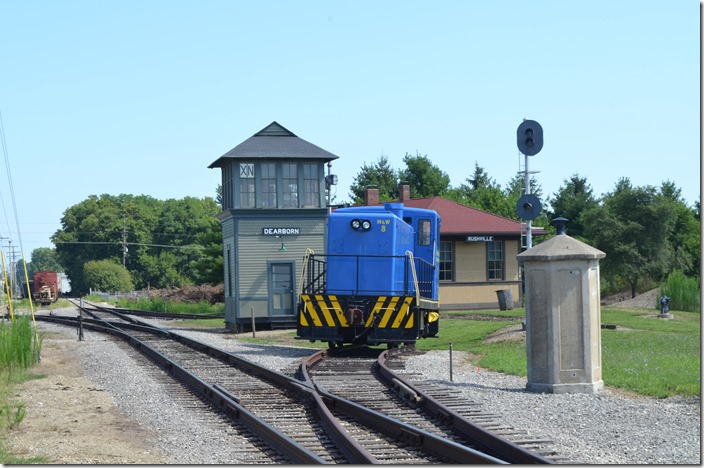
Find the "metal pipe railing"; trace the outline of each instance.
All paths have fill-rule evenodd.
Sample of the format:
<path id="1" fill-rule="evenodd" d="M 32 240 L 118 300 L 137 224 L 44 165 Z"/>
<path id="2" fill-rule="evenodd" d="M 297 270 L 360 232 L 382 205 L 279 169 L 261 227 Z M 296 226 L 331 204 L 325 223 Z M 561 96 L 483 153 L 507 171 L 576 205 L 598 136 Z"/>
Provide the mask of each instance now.
<path id="1" fill-rule="evenodd" d="M 341 259 L 345 258 L 355 261 L 352 267 L 354 271 L 350 271 L 349 276 L 355 280 L 348 288 L 344 288 L 350 295 L 389 294 L 388 289 L 377 289 L 366 287 L 362 288 L 363 273 L 361 265 L 363 259 L 390 259 L 394 261 L 404 261 L 402 283 L 393 289 L 400 295 L 412 295 L 424 298 L 433 298 L 433 286 L 436 266 L 422 259 L 415 258 L 411 255 L 390 257 L 375 255 L 323 254 L 316 255 L 312 251 L 304 256 L 304 271 L 300 278 L 305 277 L 305 282 L 302 282 L 301 291 L 305 294 L 312 294 L 321 293 L 326 291 L 329 262 L 331 258 Z"/>

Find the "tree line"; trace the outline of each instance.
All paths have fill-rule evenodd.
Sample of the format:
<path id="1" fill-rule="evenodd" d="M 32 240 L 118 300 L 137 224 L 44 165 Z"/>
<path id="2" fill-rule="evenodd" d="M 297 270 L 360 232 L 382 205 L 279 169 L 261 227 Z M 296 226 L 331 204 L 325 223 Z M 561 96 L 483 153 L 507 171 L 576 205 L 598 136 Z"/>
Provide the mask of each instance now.
<path id="1" fill-rule="evenodd" d="M 220 224 L 216 216 L 221 210 L 216 199 L 209 197 L 160 200 L 144 195 L 137 196 L 124 194 L 116 196 L 104 194 L 99 196 L 93 195 L 66 210 L 61 219 L 61 227 L 51 238 L 56 248 L 41 248 L 33 250 L 28 269 L 31 277 L 34 271 L 46 270 L 65 271 L 71 282 L 72 294 L 86 294 L 91 289 L 114 291 L 125 291 L 134 289 L 179 287 L 190 284 L 220 283 L 223 277 L 222 242 Z"/>
<path id="2" fill-rule="evenodd" d="M 550 235 L 533 239 L 535 244 L 547 239 L 556 232 L 550 221 L 558 216 L 568 219 L 568 234 L 606 253 L 606 258 L 601 261 L 602 290 L 607 293 L 630 289 L 632 295 L 656 285 L 674 271 L 680 271 L 687 277 L 701 281 L 700 201 L 689 207 L 674 182 L 664 180 L 660 187 L 647 186 L 635 187 L 627 177 L 620 178 L 611 192 L 597 197 L 585 177 L 574 173 L 569 179 L 565 179 L 557 192 L 544 197 L 541 186 L 533 176 L 529 179 L 530 191 L 541 200 L 543 211 L 533 222 L 533 226 L 542 226 Z M 503 189 L 477 162 L 473 171 L 459 187 L 451 187 L 449 176 L 432 163 L 427 156 L 405 154 L 404 159 L 405 168 L 395 169 L 389 165 L 387 157 L 382 156 L 373 164 L 364 164 L 350 188 L 352 204 L 363 204 L 365 187 L 376 186 L 379 190 L 380 201 L 399 200 L 399 188 L 402 183 L 409 185 L 411 198 L 440 196 L 491 213 L 518 221 L 517 202 L 525 191 L 525 181 L 522 175 L 515 175 Z"/>
<path id="3" fill-rule="evenodd" d="M 222 239 L 220 224 L 216 216 L 221 210 L 222 190 L 218 185 L 215 197 L 158 200 L 144 195 L 93 195 L 66 210 L 61 219 L 61 227 L 51 238 L 56 248 L 34 249 L 28 268 L 30 273 L 41 270 L 65 271 L 71 281 L 72 292 L 83 295 L 91 289 L 118 290 L 177 287 L 190 284 L 220 283 L 223 279 Z M 541 186 L 533 176 L 530 180 L 530 191 L 541 200 L 544 209 L 532 224 L 545 228 L 549 236 L 534 238 L 534 245 L 555 234 L 549 221 L 558 216 L 568 218 L 568 234 L 607 253 L 601 263 L 602 291 L 606 293 L 630 289 L 632 294 L 655 286 L 673 271 L 681 271 L 686 277 L 701 280 L 700 201 L 690 208 L 682 197 L 681 192 L 673 182 L 664 181 L 660 187 L 635 187 L 627 177 L 619 179 L 612 191 L 597 197 L 586 179 L 575 173 L 554 193 L 544 198 Z M 366 187 L 377 186 L 381 202 L 398 200 L 401 183 L 409 185 L 412 198 L 440 196 L 491 213 L 515 220 L 519 219 L 516 208 L 525 186 L 523 176 L 515 175 L 504 188 L 476 163 L 473 171 L 459 187 L 451 187 L 449 176 L 432 163 L 427 156 L 405 154 L 402 169 L 391 168 L 385 156 L 380 156 L 377 162 L 363 165 L 350 186 L 351 204 L 362 204 Z"/>

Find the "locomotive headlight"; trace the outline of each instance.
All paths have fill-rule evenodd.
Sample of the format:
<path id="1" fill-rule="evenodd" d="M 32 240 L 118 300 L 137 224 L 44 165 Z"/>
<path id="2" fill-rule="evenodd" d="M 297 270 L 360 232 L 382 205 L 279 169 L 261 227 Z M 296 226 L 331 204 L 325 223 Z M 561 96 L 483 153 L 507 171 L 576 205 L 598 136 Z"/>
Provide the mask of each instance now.
<path id="1" fill-rule="evenodd" d="M 361 230 L 366 231 L 370 230 L 372 225 L 370 220 L 366 220 L 353 219 L 350 224 L 353 230 Z"/>

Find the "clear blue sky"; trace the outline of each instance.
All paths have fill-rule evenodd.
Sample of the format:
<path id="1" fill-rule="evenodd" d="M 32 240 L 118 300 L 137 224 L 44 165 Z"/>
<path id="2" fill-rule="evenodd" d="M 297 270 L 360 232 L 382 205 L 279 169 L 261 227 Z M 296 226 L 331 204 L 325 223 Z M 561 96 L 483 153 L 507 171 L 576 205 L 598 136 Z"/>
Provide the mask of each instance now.
<path id="1" fill-rule="evenodd" d="M 214 196 L 221 172 L 206 166 L 274 120 L 304 139 L 340 156 L 331 169 L 338 175 L 337 202 L 350 201 L 349 186 L 363 165 L 376 163 L 382 154 L 399 170 L 405 153 L 426 155 L 450 177 L 453 188 L 465 182 L 478 164 L 503 187 L 520 169 L 515 130 L 524 117 L 538 121 L 545 130 L 544 148 L 528 162 L 546 195 L 552 195 L 575 173 L 587 178 L 597 196 L 612 191 L 619 177 L 629 177 L 634 186 L 659 185 L 667 179 L 675 182 L 690 206 L 700 198 L 700 2 L 692 0 L 596 0 L 588 2 L 557 0 L 366 1 L 64 0 L 0 0 L 0 109 L 14 193 L 9 190 L 5 165 L 0 165 L 0 192 L 3 204 L 0 234 L 18 244 L 12 200 L 14 196 L 26 261 L 35 247 L 49 247 L 65 210 L 92 195 L 145 194 L 159 199 Z"/>

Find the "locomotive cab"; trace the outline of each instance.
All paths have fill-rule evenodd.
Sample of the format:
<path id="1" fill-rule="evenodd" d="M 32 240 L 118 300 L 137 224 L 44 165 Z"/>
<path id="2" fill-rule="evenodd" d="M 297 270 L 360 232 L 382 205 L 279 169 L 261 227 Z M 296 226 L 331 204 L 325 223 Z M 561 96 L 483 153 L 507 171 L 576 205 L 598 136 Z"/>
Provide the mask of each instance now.
<path id="1" fill-rule="evenodd" d="M 335 344 L 349 343 L 374 345 L 384 343 L 391 345 L 414 342 L 420 338 L 438 335 L 438 245 L 440 218 L 436 211 L 406 207 L 400 203 L 388 203 L 383 206 L 343 208 L 331 213 L 328 219 L 326 251 L 324 255 L 310 253 L 305 260 L 298 314 L 297 332 L 300 339 L 319 340 Z"/>

